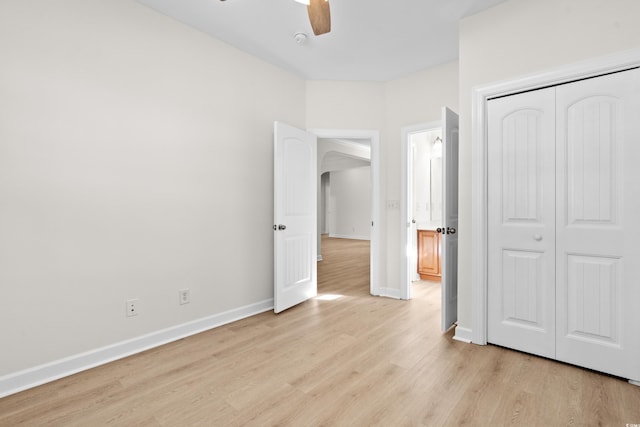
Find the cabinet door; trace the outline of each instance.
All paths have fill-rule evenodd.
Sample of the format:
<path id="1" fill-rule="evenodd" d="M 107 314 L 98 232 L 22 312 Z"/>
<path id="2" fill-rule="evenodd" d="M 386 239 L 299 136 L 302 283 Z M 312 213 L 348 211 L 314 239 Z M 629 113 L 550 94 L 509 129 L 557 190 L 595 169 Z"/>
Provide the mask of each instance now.
<path id="1" fill-rule="evenodd" d="M 440 243 L 439 234 L 431 230 L 418 230 L 418 272 L 421 276 L 421 278 L 429 280 L 439 279 L 440 273 Z"/>

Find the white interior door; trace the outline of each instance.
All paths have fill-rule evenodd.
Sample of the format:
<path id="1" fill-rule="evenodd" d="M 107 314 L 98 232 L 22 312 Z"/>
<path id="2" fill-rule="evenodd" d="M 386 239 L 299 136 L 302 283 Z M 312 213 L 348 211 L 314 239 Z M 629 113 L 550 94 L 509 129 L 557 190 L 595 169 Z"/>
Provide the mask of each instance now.
<path id="1" fill-rule="evenodd" d="M 640 179 L 640 69 L 628 71 L 557 86 L 557 226 L 556 289 L 557 301 L 557 359 L 593 369 L 640 381 L 640 193 L 638 186 Z"/>
<path id="2" fill-rule="evenodd" d="M 488 101 L 488 334 L 488 342 L 551 358 L 555 356 L 555 211 L 554 203 L 555 185 L 555 88 L 549 88 Z"/>
<path id="3" fill-rule="evenodd" d="M 317 295 L 317 193 L 317 151 L 315 135 L 279 122 L 274 122 L 274 290 L 274 311 L 278 313 Z"/>
<path id="4" fill-rule="evenodd" d="M 640 380 L 640 318 L 638 311 L 640 304 L 640 199 L 637 188 L 640 177 L 640 69 L 636 69 L 488 101 L 488 341 L 494 343 L 635 380 Z"/>
<path id="5" fill-rule="evenodd" d="M 442 115 L 443 133 L 443 177 L 442 181 L 443 187 L 442 193 L 443 201 L 443 223 L 441 239 L 441 251 L 442 277 L 441 281 L 442 291 L 441 314 L 442 318 L 441 323 L 442 332 L 448 330 L 457 320 L 457 296 L 458 238 L 458 143 L 459 124 L 458 115 L 446 107 L 443 107 Z"/>

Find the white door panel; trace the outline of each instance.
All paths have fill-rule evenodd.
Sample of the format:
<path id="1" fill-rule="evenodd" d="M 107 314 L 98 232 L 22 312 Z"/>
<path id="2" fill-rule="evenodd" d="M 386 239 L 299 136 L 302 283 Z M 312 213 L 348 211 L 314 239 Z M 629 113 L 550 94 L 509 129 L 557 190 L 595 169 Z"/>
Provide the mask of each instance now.
<path id="1" fill-rule="evenodd" d="M 316 180 L 316 136 L 309 133 L 276 121 L 274 125 L 274 264 L 274 311 L 277 313 L 317 295 L 317 239 L 316 220 L 317 215 Z"/>
<path id="2" fill-rule="evenodd" d="M 638 189 L 640 156 L 640 69 L 567 84 L 557 88 L 557 189 L 557 291 L 558 329 L 557 359 L 636 380 L 640 379 L 640 275 L 638 267 L 640 263 L 640 193 Z"/>
<path id="3" fill-rule="evenodd" d="M 555 353 L 555 263 L 554 221 L 555 168 L 554 157 L 555 117 L 554 89 L 545 89 L 489 101 L 488 202 L 488 338 L 489 342 L 552 358 Z"/>
<path id="4" fill-rule="evenodd" d="M 488 280 L 488 337 L 490 342 L 635 380 L 640 380 L 640 252 L 640 199 L 638 191 L 640 155 L 640 70 L 636 69 L 489 101 L 488 106 Z"/>
<path id="5" fill-rule="evenodd" d="M 443 226 L 444 232 L 441 236 L 442 266 L 441 289 L 441 330 L 446 331 L 457 321 L 458 285 L 457 275 L 458 261 L 458 174 L 459 123 L 458 114 L 444 106 L 442 111 L 443 121 L 443 156 L 442 160 L 443 168 L 442 172 L 443 180 L 442 184 L 443 216 Z"/>

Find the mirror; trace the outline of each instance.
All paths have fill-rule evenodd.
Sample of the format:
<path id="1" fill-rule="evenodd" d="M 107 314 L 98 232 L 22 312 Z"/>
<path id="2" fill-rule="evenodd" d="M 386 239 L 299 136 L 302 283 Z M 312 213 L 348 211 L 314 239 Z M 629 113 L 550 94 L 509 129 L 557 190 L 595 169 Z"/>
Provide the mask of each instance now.
<path id="1" fill-rule="evenodd" d="M 442 225 L 443 202 L 442 197 L 443 172 L 442 153 L 442 131 L 439 127 L 410 135 L 410 140 L 412 151 L 412 192 L 410 196 L 412 203 L 412 217 L 416 222 L 417 229 L 434 229 Z"/>
<path id="2" fill-rule="evenodd" d="M 430 219 L 432 223 L 440 223 L 442 219 L 442 156 L 438 157 L 432 157 L 430 161 L 430 203 L 431 207 L 430 212 Z"/>

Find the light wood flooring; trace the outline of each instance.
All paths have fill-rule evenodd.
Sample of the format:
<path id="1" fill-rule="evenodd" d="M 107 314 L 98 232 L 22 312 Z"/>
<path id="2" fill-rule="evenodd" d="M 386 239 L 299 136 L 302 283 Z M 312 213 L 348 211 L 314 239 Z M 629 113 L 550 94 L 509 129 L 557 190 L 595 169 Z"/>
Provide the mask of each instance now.
<path id="1" fill-rule="evenodd" d="M 368 295 L 368 242 L 324 238 L 323 261 L 319 263 L 319 294 L 341 295 L 335 299 L 313 299 L 280 314 L 264 313 L 0 400 L 0 425 L 113 426 L 246 426 L 343 426 L 495 426 L 512 425 L 535 426 L 623 426 L 640 422 L 640 389 L 616 378 L 494 346 L 478 346 L 452 341 L 452 333 L 439 333 L 439 283 L 416 282 L 411 302 L 375 297 Z"/>

